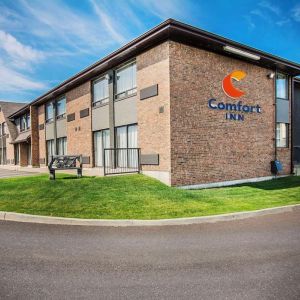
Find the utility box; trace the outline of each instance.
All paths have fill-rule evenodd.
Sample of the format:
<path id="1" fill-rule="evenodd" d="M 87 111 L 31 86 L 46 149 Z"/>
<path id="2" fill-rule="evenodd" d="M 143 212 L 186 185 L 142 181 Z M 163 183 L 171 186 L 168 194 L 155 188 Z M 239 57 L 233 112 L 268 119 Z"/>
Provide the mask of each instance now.
<path id="1" fill-rule="evenodd" d="M 277 160 L 273 161 L 271 161 L 271 170 L 272 174 L 275 174 L 276 175 L 283 169 L 282 166 L 281 162 Z"/>

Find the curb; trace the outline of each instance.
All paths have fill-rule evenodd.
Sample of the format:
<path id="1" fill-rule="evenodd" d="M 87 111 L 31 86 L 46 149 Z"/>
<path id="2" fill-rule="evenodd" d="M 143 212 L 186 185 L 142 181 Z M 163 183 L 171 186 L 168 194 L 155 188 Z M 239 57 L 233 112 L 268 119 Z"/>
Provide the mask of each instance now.
<path id="1" fill-rule="evenodd" d="M 198 217 L 181 218 L 171 219 L 147 220 L 138 220 L 134 219 L 130 220 L 88 219 L 53 217 L 26 214 L 10 212 L 0 212 L 0 220 L 30 223 L 48 224 L 57 225 L 69 225 L 92 226 L 115 227 L 147 226 L 160 226 L 183 225 L 187 225 L 209 223 L 214 223 L 224 221 L 240 220 L 253 217 L 286 212 L 291 212 L 296 209 L 300 209 L 300 204 L 294 204 L 296 205 L 291 205 L 279 207 L 262 209 L 261 210 L 232 213 L 217 215 Z"/>

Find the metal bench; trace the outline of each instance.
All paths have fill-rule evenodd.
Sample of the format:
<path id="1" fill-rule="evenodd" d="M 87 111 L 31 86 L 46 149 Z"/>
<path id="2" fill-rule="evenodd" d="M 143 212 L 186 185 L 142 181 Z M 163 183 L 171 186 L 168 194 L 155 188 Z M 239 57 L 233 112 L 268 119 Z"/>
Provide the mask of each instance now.
<path id="1" fill-rule="evenodd" d="M 59 170 L 59 171 L 64 170 L 77 170 L 77 176 L 78 178 L 82 177 L 82 156 L 80 155 L 53 155 L 55 156 L 51 156 L 51 160 L 48 166 L 49 172 L 49 179 L 51 180 L 55 180 L 55 172 Z"/>

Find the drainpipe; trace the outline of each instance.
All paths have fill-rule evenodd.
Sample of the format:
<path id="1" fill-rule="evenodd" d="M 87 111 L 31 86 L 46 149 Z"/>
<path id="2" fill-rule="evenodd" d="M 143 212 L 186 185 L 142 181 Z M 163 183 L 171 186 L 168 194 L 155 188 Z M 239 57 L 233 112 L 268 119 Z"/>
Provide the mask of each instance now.
<path id="1" fill-rule="evenodd" d="M 276 162 L 277 158 L 277 147 L 276 143 L 277 127 L 277 91 L 276 87 L 277 73 L 277 68 L 275 71 L 274 83 L 273 81 L 274 89 L 274 98 L 275 96 L 274 102 L 275 112 L 274 116 L 275 122 L 275 128 L 274 145 L 274 159 Z"/>
<path id="2" fill-rule="evenodd" d="M 52 106 L 53 104 L 53 117 L 54 127 L 53 125 L 54 129 L 53 128 L 54 132 L 54 155 L 57 155 L 57 117 L 56 119 L 57 114 L 56 112 L 57 110 L 56 105 L 56 101 L 53 101 Z"/>
<path id="3" fill-rule="evenodd" d="M 294 163 L 293 159 L 294 155 L 294 143 L 293 134 L 294 120 L 293 116 L 294 112 L 294 88 L 295 90 L 294 81 L 294 77 L 291 77 L 291 99 L 290 110 L 291 108 L 290 115 L 291 120 L 290 125 L 290 132 L 291 130 L 290 138 L 291 156 L 291 174 L 293 173 L 294 169 Z"/>

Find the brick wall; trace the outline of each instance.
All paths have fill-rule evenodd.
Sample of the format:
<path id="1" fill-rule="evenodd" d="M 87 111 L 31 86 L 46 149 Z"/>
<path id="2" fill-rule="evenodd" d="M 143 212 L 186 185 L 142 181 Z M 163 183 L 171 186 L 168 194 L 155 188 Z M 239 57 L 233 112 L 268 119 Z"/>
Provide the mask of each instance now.
<path id="1" fill-rule="evenodd" d="M 153 166 L 147 165 L 143 166 L 143 170 L 158 171 L 170 171 L 170 95 L 169 56 L 169 42 L 166 42 L 155 47 L 136 57 L 137 65 L 137 78 L 138 96 L 137 105 L 138 127 L 138 143 L 141 150 L 142 154 L 159 154 L 160 162 L 158 166 Z M 158 84 L 158 95 L 144 100 L 139 100 L 140 90 L 156 84 Z M 159 112 L 160 107 L 163 107 L 164 113 Z"/>
<path id="2" fill-rule="evenodd" d="M 20 150 L 20 166 L 25 167 L 23 166 L 28 166 L 28 144 L 26 143 L 21 143 L 19 144 Z"/>
<path id="3" fill-rule="evenodd" d="M 34 106 L 30 106 L 31 128 L 31 154 L 32 166 L 35 167 L 39 167 L 40 163 L 39 158 L 39 118 L 38 107 Z"/>
<path id="4" fill-rule="evenodd" d="M 45 107 L 44 105 L 40 105 L 38 108 L 38 122 L 39 126 L 38 130 L 39 140 L 39 160 L 40 166 L 45 166 L 46 164 L 46 150 L 45 131 Z M 42 126 L 41 128 L 39 127 Z"/>
<path id="5" fill-rule="evenodd" d="M 67 150 L 68 154 L 80 154 L 84 156 L 90 158 L 90 163 L 82 165 L 85 167 L 93 167 L 93 154 L 92 139 L 91 116 L 91 86 L 90 82 L 86 82 L 70 91 L 66 95 L 66 99 L 67 103 L 66 108 L 67 114 L 75 113 L 75 120 L 67 123 Z M 89 108 L 89 116 L 80 119 L 80 111 Z"/>
<path id="6" fill-rule="evenodd" d="M 170 48 L 171 128 L 171 173 L 173 185 L 184 185 L 205 183 L 270 176 L 270 161 L 274 159 L 275 117 L 274 108 L 274 81 L 267 78 L 269 70 L 231 58 L 212 53 L 177 43 L 171 41 Z M 220 101 L 234 103 L 239 102 L 225 95 L 222 89 L 222 81 L 225 76 L 235 70 L 244 70 L 248 74 L 242 81 L 235 83 L 236 87 L 244 90 L 246 94 L 239 99 L 248 105 L 260 105 L 262 109 L 262 114 L 245 114 L 245 121 L 231 121 L 224 119 L 225 111 L 217 111 L 208 108 L 208 100 L 214 98 Z M 284 152 L 284 158 L 291 156 Z"/>

